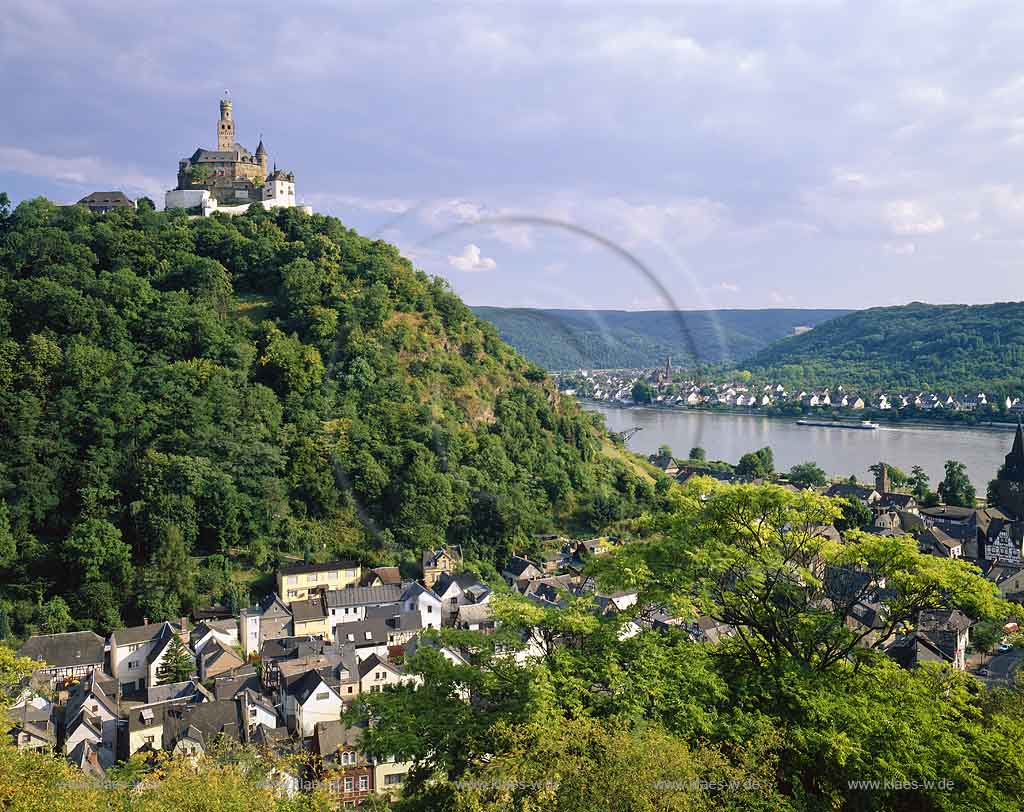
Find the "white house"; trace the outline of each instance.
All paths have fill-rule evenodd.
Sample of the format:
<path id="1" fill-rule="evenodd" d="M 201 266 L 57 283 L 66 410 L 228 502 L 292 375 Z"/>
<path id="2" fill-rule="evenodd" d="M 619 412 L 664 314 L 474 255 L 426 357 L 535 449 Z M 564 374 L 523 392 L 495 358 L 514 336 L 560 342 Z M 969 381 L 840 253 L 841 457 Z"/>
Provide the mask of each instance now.
<path id="1" fill-rule="evenodd" d="M 177 627 L 166 621 L 117 630 L 110 636 L 110 665 L 113 676 L 119 681 L 124 689 L 144 689 L 149 684 L 155 684 L 155 671 L 150 670 L 150 657 L 158 650 L 162 651 L 166 642 L 171 635 L 184 633 L 186 644 L 188 639 L 187 619 L 183 619 Z"/>
<path id="2" fill-rule="evenodd" d="M 442 603 L 440 597 L 433 591 L 418 583 L 411 583 L 401 596 L 404 611 L 417 611 L 421 614 L 422 628 L 440 628 L 442 621 L 441 607 Z"/>
<path id="3" fill-rule="evenodd" d="M 313 736 L 316 723 L 336 720 L 340 718 L 343 707 L 342 699 L 336 688 L 329 685 L 318 671 L 310 670 L 290 683 L 285 690 L 288 700 L 290 715 L 294 715 L 294 731 L 304 738 Z"/>
<path id="4" fill-rule="evenodd" d="M 417 685 L 422 681 L 419 676 L 407 674 L 403 669 L 387 660 L 375 655 L 365 659 L 358 666 L 360 685 L 360 693 L 372 693 L 382 691 L 385 687 L 401 685 Z"/>
<path id="5" fill-rule="evenodd" d="M 324 593 L 328 615 L 328 628 L 333 630 L 337 624 L 364 621 L 367 615 L 367 609 L 378 607 L 396 605 L 401 602 L 403 594 L 410 584 L 388 584 L 376 586 L 364 586 L 333 590 Z"/>

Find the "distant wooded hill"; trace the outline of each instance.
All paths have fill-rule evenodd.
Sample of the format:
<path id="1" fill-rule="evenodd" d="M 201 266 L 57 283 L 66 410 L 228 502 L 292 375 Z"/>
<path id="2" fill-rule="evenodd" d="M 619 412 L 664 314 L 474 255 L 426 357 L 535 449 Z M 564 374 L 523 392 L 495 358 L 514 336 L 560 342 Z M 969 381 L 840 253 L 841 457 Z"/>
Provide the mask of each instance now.
<path id="1" fill-rule="evenodd" d="M 791 335 L 800 326 L 814 327 L 830 319 L 851 312 L 847 310 L 772 309 L 756 310 L 660 311 L 576 310 L 473 307 L 475 314 L 496 325 L 503 339 L 532 361 L 550 370 L 581 368 L 635 368 L 662 365 L 669 356 L 674 364 L 738 362 L 762 350 L 775 340 Z"/>
<path id="2" fill-rule="evenodd" d="M 1024 302 L 977 305 L 932 305 L 915 302 L 904 306 L 876 308 L 853 312 L 818 326 L 814 331 L 777 341 L 743 364 L 756 374 L 806 387 L 841 383 L 847 386 L 918 388 L 955 392 L 1020 393 L 1024 388 Z"/>

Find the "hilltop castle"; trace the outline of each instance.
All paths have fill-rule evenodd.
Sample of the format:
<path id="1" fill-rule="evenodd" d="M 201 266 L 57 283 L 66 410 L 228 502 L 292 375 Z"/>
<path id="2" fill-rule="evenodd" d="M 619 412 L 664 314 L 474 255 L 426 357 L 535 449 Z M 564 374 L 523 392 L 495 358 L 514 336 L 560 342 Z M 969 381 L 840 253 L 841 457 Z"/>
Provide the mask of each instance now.
<path id="1" fill-rule="evenodd" d="M 165 208 L 199 209 L 205 216 L 216 210 L 231 214 L 244 212 L 252 203 L 260 203 L 266 208 L 295 207 L 295 181 L 293 173 L 275 168 L 268 172 L 269 156 L 261 138 L 254 154 L 236 141 L 233 105 L 229 98 L 220 100 L 220 115 L 217 126 L 217 150 L 199 148 L 190 156 L 179 161 L 176 188 L 167 192 L 165 198 Z M 299 206 L 310 214 L 311 207 Z"/>

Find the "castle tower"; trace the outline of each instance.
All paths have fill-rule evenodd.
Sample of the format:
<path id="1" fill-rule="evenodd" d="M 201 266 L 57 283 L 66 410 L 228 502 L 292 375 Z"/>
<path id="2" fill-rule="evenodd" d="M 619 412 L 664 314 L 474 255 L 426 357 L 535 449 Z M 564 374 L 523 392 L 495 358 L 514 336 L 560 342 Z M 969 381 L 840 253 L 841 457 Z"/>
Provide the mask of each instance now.
<path id="1" fill-rule="evenodd" d="M 235 133 L 235 125 L 232 114 L 232 103 L 229 98 L 225 98 L 220 101 L 220 118 L 218 124 L 218 134 L 217 147 L 219 151 L 232 150 L 236 142 Z"/>
<path id="2" fill-rule="evenodd" d="M 268 156 L 261 137 L 255 153 L 255 157 L 259 164 L 264 178 L 268 175 Z"/>

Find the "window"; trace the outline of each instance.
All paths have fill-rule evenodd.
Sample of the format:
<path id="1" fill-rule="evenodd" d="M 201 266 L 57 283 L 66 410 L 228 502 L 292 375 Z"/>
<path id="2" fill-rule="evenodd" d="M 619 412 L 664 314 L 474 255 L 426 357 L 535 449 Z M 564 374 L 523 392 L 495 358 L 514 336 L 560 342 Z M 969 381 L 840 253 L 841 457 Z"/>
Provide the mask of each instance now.
<path id="1" fill-rule="evenodd" d="M 296 585 L 298 580 L 297 576 L 289 576 L 287 579 L 287 584 L 290 585 Z"/>
<path id="2" fill-rule="evenodd" d="M 344 788 L 345 792 L 352 792 L 354 783 L 352 777 L 346 777 L 344 780 Z"/>
<path id="3" fill-rule="evenodd" d="M 364 791 L 368 790 L 368 776 L 364 775 L 360 775 L 358 779 L 358 785 L 360 791 Z"/>
<path id="4" fill-rule="evenodd" d="M 335 571 L 331 571 L 333 572 L 329 572 L 327 576 L 328 580 L 337 580 L 339 574 Z"/>
<path id="5" fill-rule="evenodd" d="M 317 574 L 314 573 L 307 576 L 307 581 L 310 583 L 316 583 L 317 579 Z"/>
<path id="6" fill-rule="evenodd" d="M 454 597 L 450 599 L 450 605 L 453 606 L 457 606 L 458 604 L 458 597 Z"/>
<path id="7" fill-rule="evenodd" d="M 326 701 L 329 697 L 329 692 L 322 692 L 317 694 L 316 695 L 316 700 L 321 701 Z"/>
<path id="8" fill-rule="evenodd" d="M 384 784 L 387 786 L 393 786 L 401 784 L 404 778 L 404 773 L 395 773 L 393 774 L 389 774 L 384 777 Z"/>
<path id="9" fill-rule="evenodd" d="M 347 691 L 349 694 L 353 693 L 353 688 L 352 686 L 348 686 Z"/>
<path id="10" fill-rule="evenodd" d="M 433 607 L 430 605 L 428 605 L 427 608 L 427 612 L 428 614 L 432 614 Z"/>
<path id="11" fill-rule="evenodd" d="M 156 737 L 152 736 L 147 736 L 145 737 L 144 738 L 144 742 L 149 744 L 153 744 Z"/>
<path id="12" fill-rule="evenodd" d="M 287 595 L 289 599 L 294 599 L 297 595 L 298 594 L 297 590 L 288 590 Z"/>

